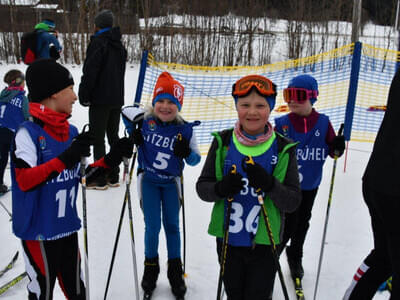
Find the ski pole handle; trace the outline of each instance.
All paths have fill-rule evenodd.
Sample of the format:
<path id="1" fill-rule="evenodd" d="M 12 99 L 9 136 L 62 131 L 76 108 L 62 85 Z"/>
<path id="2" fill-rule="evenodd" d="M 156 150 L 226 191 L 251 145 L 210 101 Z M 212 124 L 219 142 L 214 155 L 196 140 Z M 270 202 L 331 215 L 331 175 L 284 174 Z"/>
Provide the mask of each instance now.
<path id="1" fill-rule="evenodd" d="M 124 167 L 123 176 L 123 182 L 127 181 L 126 180 L 129 176 L 128 177 L 129 169 L 129 158 L 125 157 L 123 157 L 123 163 Z"/>
<path id="2" fill-rule="evenodd" d="M 344 127 L 344 123 L 341 123 L 340 127 L 338 131 L 338 136 L 343 136 Z M 340 154 L 340 152 L 335 150 L 334 153 L 334 160 L 337 160 L 339 158 Z"/>
<path id="3" fill-rule="evenodd" d="M 264 204 L 264 200 L 262 195 L 262 191 L 261 188 L 257 188 L 256 191 L 259 204 L 262 205 Z M 244 162 L 247 164 L 255 165 L 255 163 L 252 157 L 250 156 L 248 156 L 246 157 Z"/>
<path id="4" fill-rule="evenodd" d="M 343 135 L 344 127 L 344 123 L 341 123 L 338 133 L 339 136 Z"/>

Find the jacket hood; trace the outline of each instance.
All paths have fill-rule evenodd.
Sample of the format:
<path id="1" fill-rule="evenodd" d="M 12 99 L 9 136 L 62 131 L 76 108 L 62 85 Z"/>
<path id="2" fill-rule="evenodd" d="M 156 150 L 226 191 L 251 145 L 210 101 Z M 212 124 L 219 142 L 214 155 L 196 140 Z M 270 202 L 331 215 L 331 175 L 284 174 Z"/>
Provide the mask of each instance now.
<path id="1" fill-rule="evenodd" d="M 96 35 L 92 36 L 94 38 L 107 39 L 109 44 L 112 46 L 119 48 L 121 47 L 121 40 L 122 36 L 119 27 L 114 27 L 109 30 L 104 32 L 97 36 Z"/>
<path id="2" fill-rule="evenodd" d="M 8 102 L 13 98 L 22 93 L 23 95 L 24 93 L 24 91 L 16 90 L 10 90 L 6 88 L 2 90 L 0 94 L 0 102 Z"/>

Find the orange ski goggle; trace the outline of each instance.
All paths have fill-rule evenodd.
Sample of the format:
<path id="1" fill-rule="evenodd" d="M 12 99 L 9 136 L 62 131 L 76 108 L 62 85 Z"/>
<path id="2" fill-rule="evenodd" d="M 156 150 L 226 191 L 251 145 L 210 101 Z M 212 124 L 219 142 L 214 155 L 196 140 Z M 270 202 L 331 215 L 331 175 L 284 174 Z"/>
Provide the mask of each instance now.
<path id="1" fill-rule="evenodd" d="M 246 96 L 250 92 L 253 87 L 257 89 L 258 93 L 264 96 L 270 96 L 276 94 L 275 88 L 273 83 L 267 78 L 263 76 L 259 75 L 249 75 L 240 79 L 233 85 L 232 94 L 234 96 L 241 97 Z"/>

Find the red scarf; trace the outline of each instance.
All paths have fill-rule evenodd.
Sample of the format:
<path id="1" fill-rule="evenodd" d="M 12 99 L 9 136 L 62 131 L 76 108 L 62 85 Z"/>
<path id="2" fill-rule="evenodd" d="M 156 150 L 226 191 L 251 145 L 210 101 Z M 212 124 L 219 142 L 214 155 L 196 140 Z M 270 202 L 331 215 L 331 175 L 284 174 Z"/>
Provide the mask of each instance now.
<path id="1" fill-rule="evenodd" d="M 49 135 L 58 141 L 64 142 L 64 141 L 68 140 L 69 136 L 69 124 L 68 120 L 69 115 L 65 113 L 61 113 L 54 111 L 43 105 L 39 103 L 29 103 L 29 111 L 32 116 L 38 119 L 44 123 L 43 128 Z"/>
<path id="2" fill-rule="evenodd" d="M 6 89 L 11 91 L 14 90 L 20 91 L 24 91 L 24 88 L 21 86 L 8 86 Z"/>

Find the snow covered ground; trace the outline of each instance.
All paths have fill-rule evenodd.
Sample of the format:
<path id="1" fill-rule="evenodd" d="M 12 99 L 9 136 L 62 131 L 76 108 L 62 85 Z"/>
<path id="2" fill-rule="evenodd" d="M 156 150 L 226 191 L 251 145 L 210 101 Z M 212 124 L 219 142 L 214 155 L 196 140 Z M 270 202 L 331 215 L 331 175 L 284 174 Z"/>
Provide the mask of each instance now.
<path id="1" fill-rule="evenodd" d="M 338 160 L 322 267 L 317 299 L 326 300 L 341 299 L 362 259 L 368 254 L 372 246 L 372 237 L 369 214 L 361 196 L 361 178 L 372 148 L 372 144 L 350 142 L 346 169 L 344 173 L 344 157 Z M 201 300 L 215 299 L 219 272 L 215 247 L 215 239 L 207 234 L 207 230 L 212 204 L 201 201 L 195 191 L 195 183 L 200 173 L 205 157 L 199 166 L 185 168 L 185 202 L 187 242 L 186 270 L 188 291 L 186 299 Z M 91 299 L 103 299 L 109 266 L 125 190 L 125 185 L 115 188 L 111 188 L 105 191 L 87 191 L 88 238 Z M 305 255 L 304 260 L 305 276 L 303 282 L 306 298 L 310 300 L 313 295 L 327 206 L 333 161 L 329 158 L 324 167 L 324 174 L 313 211 L 313 216 L 304 251 Z M 108 297 L 108 299 L 135 299 L 133 268 L 128 216 L 126 211 Z M 21 250 L 20 242 L 12 233 L 8 215 L 0 207 L 0 268 L 6 265 L 16 251 Z M 136 180 L 131 185 L 134 228 L 139 281 L 142 275 L 144 255 L 144 224 L 136 193 Z M 166 274 L 166 247 L 163 231 L 160 235 L 160 245 L 159 249 L 161 272 L 153 299 L 173 299 Z M 136 87 L 138 66 L 134 65 L 127 68 L 126 81 L 126 104 L 132 103 Z M 0 299 L 18 300 L 27 299 L 26 285 L 29 280 L 25 279 L 2 295 Z M 87 110 L 75 102 L 73 116 L 70 121 L 80 128 L 88 121 Z M 0 286 L 25 270 L 23 260 L 21 255 L 14 268 L 0 279 Z M 281 259 L 281 264 L 290 295 L 290 299 L 295 299 L 285 255 Z M 75 80 L 77 90 L 81 73 L 81 66 L 69 66 Z M 273 299 L 284 299 L 279 281 L 277 277 Z M 25 66 L 0 65 L 0 77 L 2 78 L 7 70 L 15 67 L 25 71 Z M 11 193 L 0 198 L 7 208 L 11 211 Z M 54 294 L 54 300 L 65 299 L 57 284 Z M 377 295 L 374 299 L 389 299 L 388 292 Z M 82 217 L 81 193 L 79 193 L 78 206 Z M 10 183 L 9 169 L 5 176 L 5 182 Z M 82 229 L 80 235 L 81 253 L 83 250 Z"/>

